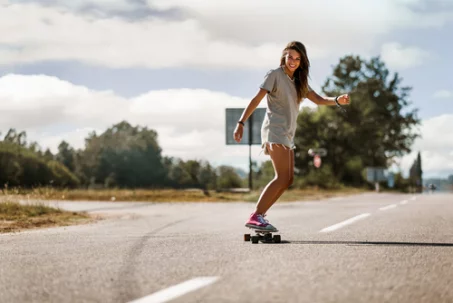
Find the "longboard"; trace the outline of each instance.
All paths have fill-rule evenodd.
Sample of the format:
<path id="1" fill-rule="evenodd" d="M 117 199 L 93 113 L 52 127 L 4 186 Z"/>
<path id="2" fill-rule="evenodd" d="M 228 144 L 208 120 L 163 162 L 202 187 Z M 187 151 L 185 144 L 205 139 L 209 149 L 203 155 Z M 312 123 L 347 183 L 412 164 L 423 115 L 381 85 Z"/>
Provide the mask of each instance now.
<path id="1" fill-rule="evenodd" d="M 281 236 L 279 235 L 271 235 L 274 233 L 279 231 L 268 231 L 257 229 L 251 228 L 249 228 L 254 230 L 255 231 L 255 235 L 248 234 L 244 234 L 244 241 L 249 242 L 250 240 L 253 244 L 257 244 L 261 241 L 263 243 L 281 243 Z"/>

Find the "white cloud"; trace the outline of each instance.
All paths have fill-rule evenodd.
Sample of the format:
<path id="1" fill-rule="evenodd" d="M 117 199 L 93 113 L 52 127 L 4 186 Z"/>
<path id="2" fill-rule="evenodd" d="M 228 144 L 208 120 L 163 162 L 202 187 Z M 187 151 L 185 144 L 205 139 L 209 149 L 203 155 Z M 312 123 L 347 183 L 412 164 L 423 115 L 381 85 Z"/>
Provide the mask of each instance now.
<path id="1" fill-rule="evenodd" d="M 453 92 L 448 90 L 440 90 L 436 92 L 435 92 L 433 96 L 435 98 L 446 99 L 453 98 Z"/>
<path id="2" fill-rule="evenodd" d="M 232 1 L 164 0 L 149 1 L 150 8 L 159 10 L 172 9 L 185 10 L 187 18 L 183 20 L 167 19 L 154 16 L 132 22 L 115 17 L 99 19 L 75 13 L 68 9 L 40 6 L 36 4 L 12 4 L 3 6 L 0 12 L 0 64 L 17 64 L 48 60 L 76 60 L 115 68 L 130 67 L 161 68 L 165 67 L 230 68 L 261 68 L 278 64 L 278 58 L 283 47 L 289 40 L 298 39 L 306 44 L 311 59 L 357 52 L 362 54 L 372 52 L 379 38 L 383 35 L 401 29 L 442 26 L 453 15 L 449 12 L 429 13 L 417 13 L 407 8 L 408 1 L 391 1 L 367 2 L 351 0 L 333 1 L 328 0 L 305 2 L 290 0 L 285 5 L 269 0 Z M 96 3 L 97 7 L 109 7 L 111 0 Z M 125 9 L 125 1 L 118 1 L 118 8 Z M 347 7 L 349 13 L 337 13 Z M 88 1 L 73 3 L 80 6 Z"/>
<path id="3" fill-rule="evenodd" d="M 205 90 L 178 89 L 170 90 L 154 91 L 129 99 L 122 98 L 109 91 L 94 91 L 82 86 L 78 86 L 54 77 L 43 76 L 8 75 L 0 78 L 0 130 L 4 136 L 9 128 L 14 128 L 18 131 L 26 131 L 28 142 L 37 141 L 42 149 L 50 148 L 54 153 L 63 139 L 76 148 L 84 148 L 84 139 L 93 131 L 99 134 L 116 123 L 125 120 L 134 125 L 146 126 L 158 132 L 158 139 L 164 155 L 187 159 L 207 160 L 216 164 L 237 162 L 239 167 L 247 167 L 248 148 L 241 146 L 225 146 L 225 107 L 245 107 L 250 100 L 234 97 L 224 93 Z M 259 155 L 260 147 L 253 146 L 254 160 L 266 159 L 264 155 Z M 265 98 L 259 106 L 265 108 Z"/>
<path id="4" fill-rule="evenodd" d="M 127 104 L 124 99 L 110 91 L 96 92 L 82 86 L 77 86 L 54 77 L 40 75 L 34 76 L 8 75 L 0 78 L 0 110 L 1 114 L 0 127 L 4 129 L 17 124 L 22 128 L 31 129 L 37 127 L 44 127 L 71 122 L 79 125 L 90 124 L 94 126 L 104 125 L 109 121 L 127 118 L 124 114 Z M 105 108 L 109 108 L 108 116 L 105 112 Z"/>
<path id="5" fill-rule="evenodd" d="M 395 42 L 382 45 L 381 54 L 383 60 L 389 68 L 400 69 L 400 70 L 418 66 L 424 64 L 430 57 L 429 53 L 426 51 L 416 47 L 405 47 L 398 43 Z"/>
<path id="6" fill-rule="evenodd" d="M 453 132 L 449 131 L 453 128 L 453 114 L 446 114 L 425 120 L 424 120 L 421 127 L 421 138 L 416 140 L 412 149 L 414 151 L 409 155 L 405 156 L 402 160 L 401 166 L 407 172 L 415 159 L 418 152 L 421 151 L 422 163 L 422 169 L 424 172 L 424 176 L 430 177 L 438 175 L 445 176 L 449 174 L 453 174 Z"/>

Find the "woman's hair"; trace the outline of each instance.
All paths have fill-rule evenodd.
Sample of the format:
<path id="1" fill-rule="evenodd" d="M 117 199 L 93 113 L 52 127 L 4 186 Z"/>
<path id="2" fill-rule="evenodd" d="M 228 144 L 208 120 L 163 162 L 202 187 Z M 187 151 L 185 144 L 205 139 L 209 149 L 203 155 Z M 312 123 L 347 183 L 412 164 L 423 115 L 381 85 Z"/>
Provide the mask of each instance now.
<path id="1" fill-rule="evenodd" d="M 295 84 L 298 98 L 298 102 L 301 102 L 302 98 L 306 96 L 308 92 L 308 80 L 310 64 L 307 54 L 305 46 L 300 42 L 296 41 L 293 41 L 288 43 L 284 50 L 283 49 L 280 65 L 283 66 L 285 65 L 285 58 L 288 50 L 294 50 L 298 52 L 301 56 L 301 61 L 299 66 L 294 74 Z"/>

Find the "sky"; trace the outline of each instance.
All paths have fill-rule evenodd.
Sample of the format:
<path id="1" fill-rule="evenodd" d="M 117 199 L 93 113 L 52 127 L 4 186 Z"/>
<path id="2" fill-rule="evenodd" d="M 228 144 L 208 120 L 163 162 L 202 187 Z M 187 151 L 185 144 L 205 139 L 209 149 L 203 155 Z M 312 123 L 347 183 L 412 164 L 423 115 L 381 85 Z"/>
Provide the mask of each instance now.
<path id="1" fill-rule="evenodd" d="M 422 157 L 424 177 L 445 177 L 453 173 L 453 90 L 452 65 L 453 0 L 322 0 L 312 1 L 290 0 L 222 0 L 216 1 L 192 0 L 0 0 L 0 131 L 3 135 L 11 128 L 26 132 L 28 141 L 37 141 L 43 149 L 50 148 L 54 153 L 63 139 L 76 148 L 84 148 L 84 140 L 92 130 L 99 134 L 122 120 L 156 130 L 163 155 L 188 160 L 205 160 L 214 165 L 231 165 L 248 171 L 249 146 L 225 145 L 225 108 L 245 108 L 258 90 L 266 72 L 278 66 L 282 49 L 289 41 L 298 40 L 305 44 L 311 64 L 310 85 L 320 93 L 321 86 L 341 57 L 348 55 L 358 55 L 365 59 L 380 56 L 392 73 L 397 72 L 403 79 L 402 85 L 414 87 L 409 97 L 422 122 L 419 128 L 421 136 L 413 145 L 413 152 L 398 160 L 405 175 L 420 150 Z M 270 159 L 254 144 L 251 159 L 259 163 Z M 302 102 L 301 111 L 308 107 L 317 108 L 310 100 Z M 265 98 L 258 107 L 266 107 Z"/>

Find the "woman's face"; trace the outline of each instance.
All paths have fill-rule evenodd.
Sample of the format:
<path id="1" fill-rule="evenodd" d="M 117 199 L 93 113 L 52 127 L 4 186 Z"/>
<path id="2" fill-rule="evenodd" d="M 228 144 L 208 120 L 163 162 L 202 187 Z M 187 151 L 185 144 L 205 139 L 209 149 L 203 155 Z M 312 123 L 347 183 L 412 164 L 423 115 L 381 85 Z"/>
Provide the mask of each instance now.
<path id="1" fill-rule="evenodd" d="M 285 63 L 288 70 L 292 72 L 295 72 L 296 70 L 300 65 L 301 60 L 301 56 L 297 51 L 290 49 L 289 51 L 288 49 L 285 59 Z"/>

